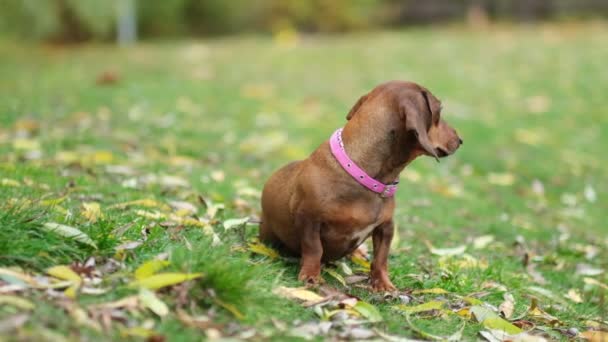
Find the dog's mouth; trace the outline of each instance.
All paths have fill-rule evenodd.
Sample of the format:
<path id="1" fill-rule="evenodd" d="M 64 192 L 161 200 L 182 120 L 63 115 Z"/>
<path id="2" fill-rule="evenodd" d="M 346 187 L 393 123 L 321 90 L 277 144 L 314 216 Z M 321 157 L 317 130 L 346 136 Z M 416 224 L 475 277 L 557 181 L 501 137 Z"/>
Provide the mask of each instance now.
<path id="1" fill-rule="evenodd" d="M 447 151 L 440 147 L 437 147 L 436 149 L 436 153 L 440 158 L 448 156 L 450 154 Z"/>

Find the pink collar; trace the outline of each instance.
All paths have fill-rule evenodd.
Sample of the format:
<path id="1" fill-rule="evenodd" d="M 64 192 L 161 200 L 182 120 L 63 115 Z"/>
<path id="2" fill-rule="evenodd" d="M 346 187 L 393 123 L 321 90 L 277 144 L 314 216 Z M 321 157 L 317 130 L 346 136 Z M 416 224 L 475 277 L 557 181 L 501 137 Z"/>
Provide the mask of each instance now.
<path id="1" fill-rule="evenodd" d="M 330 139 L 330 147 L 333 155 L 346 172 L 350 175 L 359 183 L 370 190 L 381 195 L 381 197 L 391 197 L 396 193 L 398 181 L 392 183 L 387 185 L 380 182 L 368 175 L 364 170 L 359 167 L 350 159 L 345 150 L 341 134 L 343 129 L 339 127 L 333 134 Z"/>

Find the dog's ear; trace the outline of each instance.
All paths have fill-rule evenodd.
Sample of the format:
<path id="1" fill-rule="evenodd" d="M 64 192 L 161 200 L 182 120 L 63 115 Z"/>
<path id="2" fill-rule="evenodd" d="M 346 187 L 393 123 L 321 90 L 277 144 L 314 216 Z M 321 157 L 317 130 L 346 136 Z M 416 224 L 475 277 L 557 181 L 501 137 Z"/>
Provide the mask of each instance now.
<path id="1" fill-rule="evenodd" d="M 360 107 L 365 101 L 367 98 L 369 94 L 367 94 L 362 96 L 361 96 L 354 106 L 353 106 L 349 112 L 346 117 L 347 120 L 349 120 L 353 117 Z"/>
<path id="2" fill-rule="evenodd" d="M 431 121 L 432 125 L 436 125 L 439 122 L 441 109 L 441 104 L 439 100 L 434 96 L 427 91 L 426 90 L 422 90 L 422 94 L 426 104 L 428 110 L 431 116 Z"/>
<path id="3" fill-rule="evenodd" d="M 439 158 L 435 151 L 435 149 L 431 143 L 426 130 L 433 124 L 433 118 L 431 108 L 422 108 L 422 110 L 416 105 L 410 101 L 406 100 L 400 103 L 399 108 L 403 119 L 404 117 L 406 131 L 415 135 L 420 145 L 429 155 L 434 157 L 439 163 Z M 425 95 L 423 95 L 428 105 L 428 101 Z"/>

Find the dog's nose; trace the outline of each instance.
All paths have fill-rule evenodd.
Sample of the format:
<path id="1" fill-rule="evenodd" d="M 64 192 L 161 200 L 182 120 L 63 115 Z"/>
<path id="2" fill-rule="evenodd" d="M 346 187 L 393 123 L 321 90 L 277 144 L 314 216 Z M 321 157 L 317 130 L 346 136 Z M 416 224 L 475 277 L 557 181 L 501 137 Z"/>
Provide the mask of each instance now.
<path id="1" fill-rule="evenodd" d="M 463 141 L 460 137 L 458 140 L 460 145 L 464 144 L 463 143 Z"/>

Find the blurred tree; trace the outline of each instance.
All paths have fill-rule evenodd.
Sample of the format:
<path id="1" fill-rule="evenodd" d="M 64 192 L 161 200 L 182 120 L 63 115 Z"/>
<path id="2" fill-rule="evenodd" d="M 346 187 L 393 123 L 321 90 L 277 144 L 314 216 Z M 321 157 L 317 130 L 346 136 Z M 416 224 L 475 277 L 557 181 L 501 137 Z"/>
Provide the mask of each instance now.
<path id="1" fill-rule="evenodd" d="M 578 14 L 595 16 L 608 13 L 608 1 L 604 0 L 427 0 L 423 1 L 407 0 L 255 0 L 142 0 L 134 7 L 135 0 L 0 0 L 0 29 L 3 34 L 7 33 L 21 37 L 68 42 L 92 40 L 113 40 L 116 34 L 127 40 L 134 38 L 136 32 L 145 37 L 193 35 L 212 35 L 248 31 L 267 31 L 292 30 L 311 32 L 337 32 L 383 25 L 400 25 L 435 22 L 449 20 L 467 20 L 476 25 L 483 25 L 491 18 L 526 20 L 534 20 Z"/>
<path id="2" fill-rule="evenodd" d="M 135 42 L 137 38 L 137 24 L 136 7 L 135 0 L 122 0 L 117 3 L 117 39 L 119 44 L 123 45 L 130 44 Z"/>

